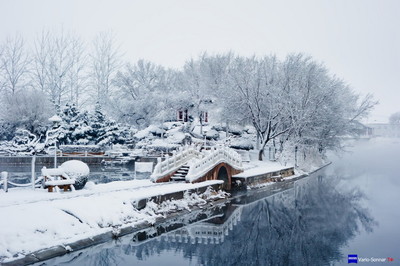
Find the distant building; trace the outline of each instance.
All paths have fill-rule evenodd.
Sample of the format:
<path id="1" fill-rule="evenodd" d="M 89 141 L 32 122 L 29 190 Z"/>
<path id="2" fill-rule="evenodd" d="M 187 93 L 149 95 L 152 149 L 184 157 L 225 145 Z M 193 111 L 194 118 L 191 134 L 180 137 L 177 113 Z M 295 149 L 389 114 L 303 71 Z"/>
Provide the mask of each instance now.
<path id="1" fill-rule="evenodd" d="M 357 134 L 361 137 L 372 137 L 373 135 L 373 128 L 372 128 L 367 125 L 365 125 L 357 121 L 353 121 L 353 124 Z"/>
<path id="2" fill-rule="evenodd" d="M 367 127 L 371 128 L 372 132 L 371 131 L 371 136 L 376 137 L 400 137 L 400 124 L 379 123 L 378 123 L 371 123 L 366 125 Z"/>
<path id="3" fill-rule="evenodd" d="M 178 109 L 177 111 L 176 120 L 180 122 L 188 122 L 189 120 L 189 113 L 188 109 Z M 200 113 L 200 117 L 203 123 L 208 123 L 208 111 L 203 111 Z"/>
<path id="4" fill-rule="evenodd" d="M 187 122 L 189 121 L 188 110 L 189 109 L 178 109 L 177 111 L 177 115 L 176 120 L 180 122 Z"/>

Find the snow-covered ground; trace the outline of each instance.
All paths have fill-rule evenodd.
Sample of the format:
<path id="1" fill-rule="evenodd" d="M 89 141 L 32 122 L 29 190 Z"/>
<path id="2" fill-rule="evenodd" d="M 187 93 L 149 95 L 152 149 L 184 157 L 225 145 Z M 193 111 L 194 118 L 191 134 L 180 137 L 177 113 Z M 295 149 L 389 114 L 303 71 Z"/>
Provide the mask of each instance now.
<path id="1" fill-rule="evenodd" d="M 185 199 L 165 202 L 158 205 L 151 203 L 141 210 L 134 209 L 134 204 L 137 200 L 154 196 L 221 183 L 223 181 L 209 181 L 195 184 L 185 183 L 171 183 L 155 184 L 147 180 L 133 180 L 131 181 L 121 181 L 96 185 L 90 183 L 83 189 L 78 191 L 61 193 L 49 193 L 43 189 L 9 189 L 8 194 L 0 189 L 0 262 L 10 261 L 24 256 L 32 252 L 58 245 L 66 245 L 75 241 L 117 229 L 122 226 L 138 224 L 144 222 L 154 223 L 156 219 L 171 210 L 186 209 L 192 206 L 205 203 L 204 199 L 195 194 L 185 194 Z M 208 193 L 208 198 L 212 195 Z"/>
<path id="2" fill-rule="evenodd" d="M 124 226 L 134 226 L 143 222 L 154 223 L 156 218 L 164 215 L 172 210 L 188 209 L 192 206 L 205 203 L 205 198 L 210 199 L 211 195 L 208 191 L 206 197 L 195 194 L 185 194 L 185 199 L 165 202 L 158 205 L 154 203 L 148 203 L 144 209 L 140 210 L 135 208 L 136 204 L 140 199 L 217 184 L 223 182 L 218 180 L 193 184 L 189 183 L 153 183 L 148 179 L 142 180 L 120 181 L 96 185 L 92 182 L 88 182 L 84 189 L 72 192 L 50 193 L 43 189 L 29 189 L 13 188 L 7 193 L 0 189 L 0 263 L 16 259 L 36 251 L 58 245 L 65 246 L 76 241 L 108 232 L 113 232 Z M 243 164 L 245 171 L 238 175 L 247 177 L 280 170 L 291 166 L 282 166 L 279 162 L 262 161 L 264 162 L 254 160 L 255 154 L 249 154 L 252 161 Z"/>

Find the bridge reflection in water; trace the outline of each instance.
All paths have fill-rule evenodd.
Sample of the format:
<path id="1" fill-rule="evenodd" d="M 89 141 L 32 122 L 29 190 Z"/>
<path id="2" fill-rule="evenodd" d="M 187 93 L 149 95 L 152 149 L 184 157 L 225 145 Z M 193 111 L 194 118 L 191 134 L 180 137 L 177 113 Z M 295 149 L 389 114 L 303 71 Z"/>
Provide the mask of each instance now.
<path id="1" fill-rule="evenodd" d="M 158 239 L 159 241 L 176 242 L 182 243 L 201 244 L 220 244 L 224 242 L 225 236 L 228 236 L 230 231 L 232 231 L 239 221 L 240 222 L 242 206 L 239 207 L 235 206 L 230 206 L 228 214 L 223 214 L 214 217 L 208 220 L 200 222 L 181 228 L 169 233 L 162 235 Z"/>
<path id="2" fill-rule="evenodd" d="M 126 236 L 111 242 L 51 260 L 40 265 L 66 264 L 71 265 L 164 265 L 172 264 L 179 265 L 197 264 L 210 265 L 324 265 L 339 261 L 342 257 L 340 249 L 363 228 L 371 232 L 375 223 L 368 210 L 361 206 L 360 202 L 364 197 L 362 193 L 337 187 L 341 178 L 336 176 L 327 176 L 321 173 L 298 181 L 268 187 L 265 191 L 251 191 L 224 206 L 217 206 L 212 209 L 194 211 L 187 215 L 132 235 Z"/>

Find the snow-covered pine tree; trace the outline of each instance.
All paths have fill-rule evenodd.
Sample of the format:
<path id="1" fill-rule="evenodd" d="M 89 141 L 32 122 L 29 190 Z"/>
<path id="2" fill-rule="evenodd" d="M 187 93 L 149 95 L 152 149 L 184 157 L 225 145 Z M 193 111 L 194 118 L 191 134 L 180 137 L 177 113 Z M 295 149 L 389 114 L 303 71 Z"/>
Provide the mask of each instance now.
<path id="1" fill-rule="evenodd" d="M 130 133 L 129 129 L 127 126 L 119 124 L 112 120 L 111 120 L 103 113 L 101 105 L 98 103 L 96 103 L 95 110 L 94 114 L 92 115 L 90 120 L 90 124 L 92 131 L 90 135 L 93 139 L 94 143 L 100 146 L 108 146 L 112 144 L 124 144 L 129 141 Z"/>
<path id="2" fill-rule="evenodd" d="M 97 144 L 101 146 L 108 146 L 112 144 L 124 144 L 130 141 L 130 132 L 128 127 L 119 124 L 112 120 L 107 120 L 105 123 L 105 127 L 100 129 L 105 133 L 101 135 L 100 135 L 97 140 Z"/>
<path id="3" fill-rule="evenodd" d="M 90 124 L 92 128 L 92 133 L 91 131 L 90 137 L 95 141 L 93 142 L 97 143 L 99 138 L 105 134 L 106 134 L 106 127 L 107 125 L 106 123 L 107 117 L 103 114 L 100 102 L 96 102 L 94 114 L 92 115 L 90 120 Z"/>
<path id="4" fill-rule="evenodd" d="M 86 145 L 91 144 L 95 142 L 95 139 L 91 138 L 90 136 L 93 132 L 94 131 L 90 124 L 91 115 L 86 111 L 82 111 L 84 112 L 80 112 L 75 122 L 76 126 L 74 131 L 72 133 L 72 137 L 75 141 L 76 144 L 81 145 Z"/>
<path id="5" fill-rule="evenodd" d="M 85 111 L 81 113 L 75 105 L 76 104 L 66 104 L 62 111 L 61 117 L 62 119 L 58 140 L 60 144 L 69 145 L 83 145 L 90 144 L 91 140 L 94 142 L 96 138 L 90 138 L 93 130 L 90 125 L 90 115 Z"/>

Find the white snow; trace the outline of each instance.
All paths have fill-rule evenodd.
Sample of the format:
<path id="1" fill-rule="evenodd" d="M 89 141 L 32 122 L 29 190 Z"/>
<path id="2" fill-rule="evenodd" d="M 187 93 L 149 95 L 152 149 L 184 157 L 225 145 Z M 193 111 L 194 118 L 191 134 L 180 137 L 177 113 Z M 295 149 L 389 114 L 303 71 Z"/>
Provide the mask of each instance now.
<path id="1" fill-rule="evenodd" d="M 186 136 L 186 134 L 180 131 L 182 129 L 180 128 L 175 128 L 168 131 L 168 135 L 167 137 L 169 142 L 172 143 L 176 144 L 177 143 L 182 143 L 182 142 Z"/>
<path id="2" fill-rule="evenodd" d="M 152 149 L 162 151 L 166 151 L 179 148 L 186 138 L 191 138 L 189 134 L 183 132 L 184 125 L 175 123 L 168 125 L 164 125 L 167 131 L 154 126 L 150 126 L 146 129 L 142 130 L 135 134 L 135 138 L 140 140 L 135 147 L 139 147 L 147 149 Z M 159 135 L 157 137 L 151 134 Z"/>
<path id="3" fill-rule="evenodd" d="M 212 128 L 211 126 L 205 125 L 202 127 L 196 123 L 193 123 L 194 126 L 192 127 L 191 132 L 194 136 L 201 139 L 204 138 L 204 134 L 207 134 Z"/>
<path id="4" fill-rule="evenodd" d="M 248 150 L 253 149 L 253 141 L 249 138 L 251 137 L 245 136 L 247 137 L 236 138 L 232 138 L 230 142 L 230 146 L 235 148 L 237 149 Z"/>
<path id="5" fill-rule="evenodd" d="M 171 210 L 186 209 L 194 205 L 204 203 L 204 199 L 198 196 L 186 193 L 183 200 L 164 202 L 159 206 L 154 203 L 150 203 L 143 209 L 139 211 L 133 207 L 133 203 L 141 199 L 159 195 L 222 183 L 222 181 L 208 181 L 194 184 L 186 183 L 167 183 L 155 184 L 147 180 L 134 180 L 130 181 L 121 181 L 97 185 L 91 185 L 79 191 L 60 193 L 49 193 L 42 189 L 35 190 L 15 188 L 9 189 L 8 193 L 0 190 L 0 262 L 10 261 L 35 251 L 57 245 L 67 245 L 72 242 L 106 232 L 116 230 L 123 225 L 133 225 L 146 221 L 153 224 L 156 218 Z"/>
<path id="6" fill-rule="evenodd" d="M 265 161 L 252 161 L 248 163 L 243 165 L 243 166 L 245 170 L 241 173 L 234 175 L 234 177 L 247 178 L 253 176 L 261 175 L 264 174 L 272 172 L 280 171 L 280 170 L 292 167 L 294 166 L 282 166 L 279 162 Z"/>
<path id="7" fill-rule="evenodd" d="M 75 180 L 73 179 L 66 179 L 68 180 L 62 179 L 64 180 L 56 180 L 46 181 L 45 184 L 47 186 L 51 186 L 64 185 L 68 185 L 75 184 Z"/>
<path id="8" fill-rule="evenodd" d="M 60 116 L 56 115 L 53 116 L 48 119 L 50 122 L 61 122 L 62 120 L 62 118 Z"/>
<path id="9" fill-rule="evenodd" d="M 150 125 L 150 126 L 144 129 L 137 132 L 134 136 L 135 138 L 139 139 L 139 140 L 147 137 L 152 133 L 161 135 L 162 134 L 166 131 L 160 128 L 155 125 Z"/>
<path id="10" fill-rule="evenodd" d="M 209 138 L 216 139 L 220 136 L 219 135 L 218 131 L 214 130 L 215 129 L 210 129 L 210 130 L 206 132 L 206 137 Z"/>
<path id="11" fill-rule="evenodd" d="M 157 149 L 161 148 L 176 149 L 180 147 L 180 145 L 178 144 L 171 143 L 167 140 L 169 139 L 155 139 L 151 142 L 153 143 L 146 146 L 149 148 L 152 148 Z"/>
<path id="12" fill-rule="evenodd" d="M 90 172 L 90 170 L 87 164 L 81 161 L 77 160 L 70 160 L 61 164 L 60 168 L 64 170 L 67 175 L 72 178 L 75 178 L 84 176 L 88 176 Z"/>
<path id="13" fill-rule="evenodd" d="M 150 172 L 150 174 L 153 170 L 153 162 L 135 162 L 135 170 L 136 172 L 140 172 L 144 173 L 145 172 Z"/>

